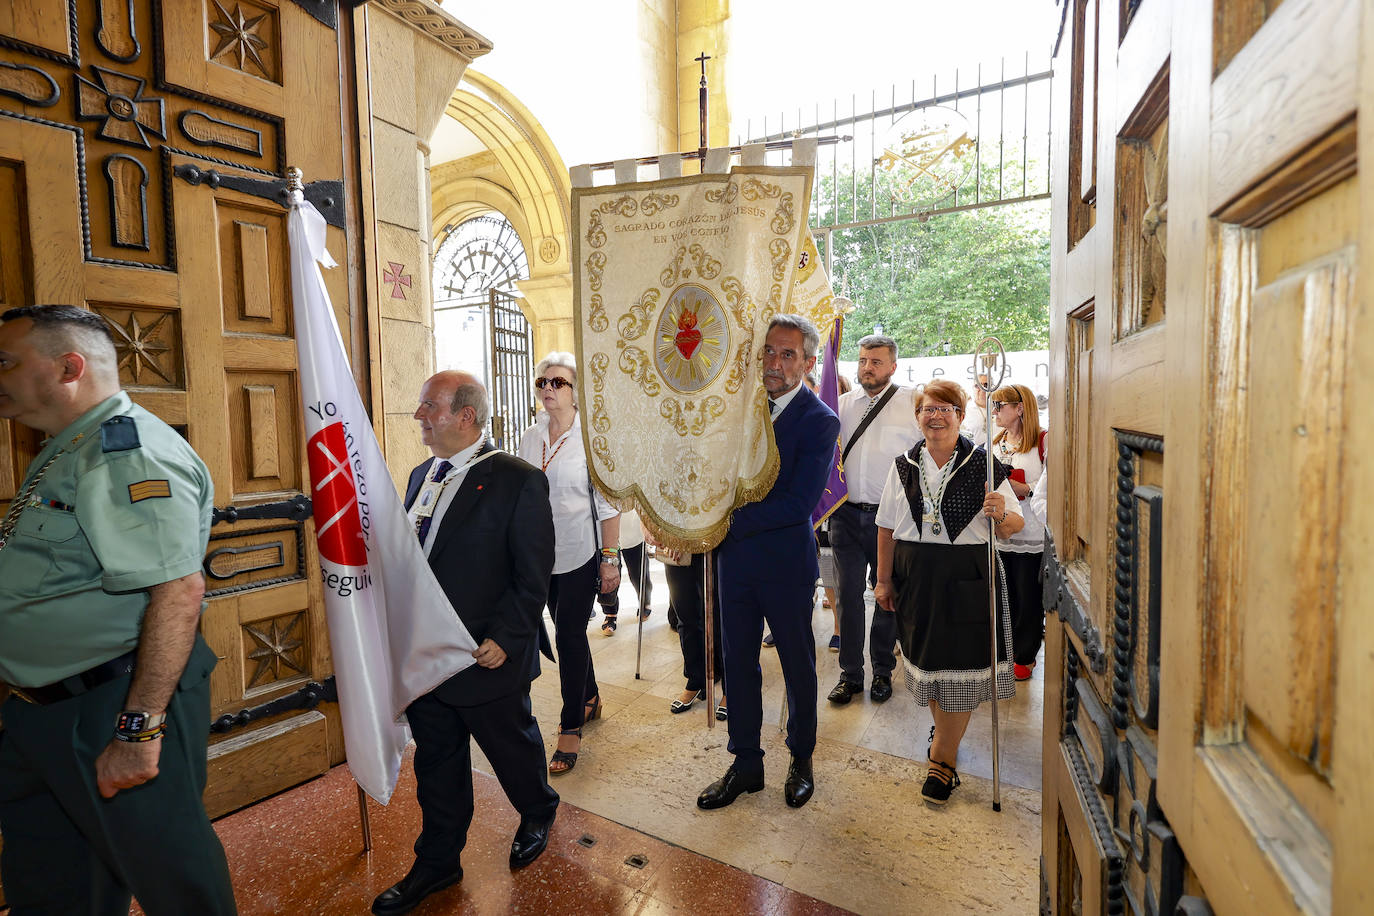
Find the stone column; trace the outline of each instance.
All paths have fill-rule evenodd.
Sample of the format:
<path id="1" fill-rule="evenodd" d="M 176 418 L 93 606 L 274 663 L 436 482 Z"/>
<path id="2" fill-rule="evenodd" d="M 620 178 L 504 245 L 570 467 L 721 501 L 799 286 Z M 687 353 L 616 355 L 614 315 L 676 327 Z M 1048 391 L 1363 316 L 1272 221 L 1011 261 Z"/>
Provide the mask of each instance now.
<path id="1" fill-rule="evenodd" d="M 370 134 L 370 198 L 364 202 L 369 295 L 374 385 L 373 420 L 394 478 L 402 485 L 410 468 L 427 456 L 411 417 L 421 383 L 434 371 L 434 343 L 432 321 L 430 208 L 428 142 L 464 72 L 474 58 L 491 51 L 491 44 L 428 0 L 375 0 L 359 9 L 359 66 L 366 71 L 366 83 L 360 85 L 359 119 L 365 135 Z"/>

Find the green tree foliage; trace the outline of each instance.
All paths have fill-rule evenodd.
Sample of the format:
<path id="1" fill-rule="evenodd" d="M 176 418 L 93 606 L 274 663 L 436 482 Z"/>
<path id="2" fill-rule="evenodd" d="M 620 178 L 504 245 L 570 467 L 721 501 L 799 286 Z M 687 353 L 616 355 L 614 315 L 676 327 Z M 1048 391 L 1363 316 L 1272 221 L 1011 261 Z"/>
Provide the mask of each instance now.
<path id="1" fill-rule="evenodd" d="M 836 230 L 831 235 L 835 247 L 832 281 L 838 293 L 846 284 L 857 309 L 847 317 L 840 358 L 857 359 L 857 340 L 879 326 L 897 340 L 902 357 L 916 357 L 971 352 L 978 341 L 991 333 L 999 337 L 1007 350 L 1040 349 L 1048 347 L 1049 295 L 1049 202 L 1035 201 Z M 848 175 L 840 174 L 836 198 L 830 176 L 822 176 L 818 211 L 820 225 L 858 221 L 873 212 L 872 202 L 863 199 L 867 182 L 858 181 L 859 207 L 852 207 L 855 184 Z M 878 174 L 879 216 L 895 207 L 884 175 Z M 983 199 L 997 198 L 996 174 L 983 171 Z M 960 192 L 960 204 L 971 202 L 971 190 Z M 952 197 L 931 208 L 952 206 Z"/>

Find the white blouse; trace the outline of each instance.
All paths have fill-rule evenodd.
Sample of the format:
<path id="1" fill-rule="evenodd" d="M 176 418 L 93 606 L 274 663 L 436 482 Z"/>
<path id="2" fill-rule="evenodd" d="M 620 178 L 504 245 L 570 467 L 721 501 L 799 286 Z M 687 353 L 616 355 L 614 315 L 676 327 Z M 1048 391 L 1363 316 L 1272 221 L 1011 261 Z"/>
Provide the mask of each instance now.
<path id="1" fill-rule="evenodd" d="M 918 529 L 894 461 L 887 474 L 876 518 L 877 527 L 892 529 L 895 540 L 946 545 L 978 545 L 987 543 L 989 534 L 988 517 L 980 513 L 950 542 L 941 513 L 941 534 L 933 534 L 933 525 L 927 524 Z M 1009 514 L 1021 514 L 1016 495 L 1005 479 L 996 491 L 1004 496 L 1006 509 Z M 939 480 L 941 470 L 926 448 L 920 454 L 927 480 Z M 973 452 L 966 460 L 973 460 Z M 986 472 L 980 470 L 980 477 Z"/>
<path id="2" fill-rule="evenodd" d="M 534 424 L 522 434 L 517 453 L 520 458 L 544 470 L 550 484 L 550 500 L 556 538 L 553 574 L 561 574 L 575 570 L 590 560 L 596 551 L 599 532 L 593 530 L 589 472 L 580 427 L 580 412 L 576 413 L 569 428 L 553 442 L 548 441 L 549 415 L 541 410 Z M 616 516 L 619 512 L 593 487 L 597 523 Z"/>
<path id="3" fill-rule="evenodd" d="M 1044 520 L 1031 507 L 1029 493 L 1027 499 L 1020 501 L 1020 509 L 1025 521 L 1023 529 L 1009 538 L 998 538 L 998 549 L 1018 553 L 1037 553 L 1043 551 L 1044 533 Z M 1038 445 L 1025 453 L 1015 452 L 1005 456 L 996 444 L 992 448 L 994 456 L 1000 461 L 1024 472 L 1026 485 L 1033 491 L 1044 471 L 1044 464 L 1040 459 Z"/>

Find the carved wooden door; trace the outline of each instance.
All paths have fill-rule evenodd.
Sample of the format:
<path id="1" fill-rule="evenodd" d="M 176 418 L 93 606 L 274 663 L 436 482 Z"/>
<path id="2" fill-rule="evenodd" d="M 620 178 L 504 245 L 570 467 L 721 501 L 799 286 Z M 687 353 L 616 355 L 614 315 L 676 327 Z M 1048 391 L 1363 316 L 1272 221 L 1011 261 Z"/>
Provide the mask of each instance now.
<path id="1" fill-rule="evenodd" d="M 1371 757 L 1371 522 L 1368 425 L 1362 405 L 1374 364 L 1368 281 L 1359 271 L 1374 203 L 1358 178 L 1358 110 L 1371 91 L 1370 0 L 1066 0 L 1057 53 L 1052 337 L 1055 359 L 1052 444 L 1050 525 L 1056 548 L 1046 570 L 1047 619 L 1042 880 L 1047 910 L 1057 913 L 1352 913 L 1374 911 L 1374 764 Z"/>
<path id="2" fill-rule="evenodd" d="M 288 162 L 333 185 L 317 185 L 317 203 L 341 227 L 344 161 L 341 119 L 341 39 L 333 4 L 300 0 L 0 0 L 0 288 L 5 306 L 32 302 L 82 304 L 104 317 L 117 338 L 122 383 L 134 399 L 183 432 L 212 470 L 216 506 L 245 510 L 215 523 L 205 564 L 209 602 L 201 630 L 221 660 L 212 678 L 214 714 L 222 719 L 212 741 L 207 807 L 216 815 L 316 775 L 343 757 L 334 705 L 315 707 L 322 691 L 308 685 L 326 680 L 331 668 L 308 512 L 300 509 L 307 483 L 293 338 L 282 175 Z M 31 431 L 0 423 L 0 501 L 11 497 L 37 442 Z M 230 717 L 242 709 L 301 695 L 309 706 L 257 717 Z M 333 271 L 331 293 L 347 329 L 348 290 L 341 271 Z M 344 231 L 331 229 L 331 248 L 344 254 Z"/>

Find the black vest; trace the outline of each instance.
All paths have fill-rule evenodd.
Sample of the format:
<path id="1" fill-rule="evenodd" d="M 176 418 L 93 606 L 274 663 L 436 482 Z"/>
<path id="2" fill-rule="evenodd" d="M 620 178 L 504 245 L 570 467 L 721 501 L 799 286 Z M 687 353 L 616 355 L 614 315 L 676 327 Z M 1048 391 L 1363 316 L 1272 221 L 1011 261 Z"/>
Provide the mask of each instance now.
<path id="1" fill-rule="evenodd" d="M 945 524 L 945 534 L 951 543 L 981 511 L 985 496 L 986 468 L 986 450 L 981 446 L 975 448 L 969 439 L 961 435 L 958 440 L 952 461 L 956 462 L 956 468 L 945 490 L 940 507 L 940 514 Z M 923 497 L 917 463 L 922 460 L 920 454 L 925 445 L 924 439 L 908 452 L 896 457 L 895 462 L 899 478 L 907 497 L 910 511 L 919 531 L 923 531 Z M 1007 478 L 1010 468 L 999 461 L 993 461 L 994 489 Z"/>

